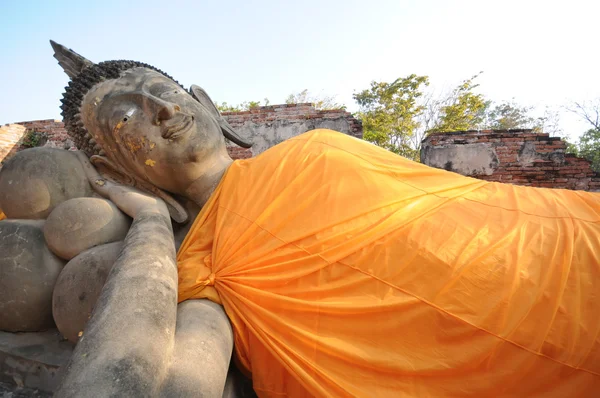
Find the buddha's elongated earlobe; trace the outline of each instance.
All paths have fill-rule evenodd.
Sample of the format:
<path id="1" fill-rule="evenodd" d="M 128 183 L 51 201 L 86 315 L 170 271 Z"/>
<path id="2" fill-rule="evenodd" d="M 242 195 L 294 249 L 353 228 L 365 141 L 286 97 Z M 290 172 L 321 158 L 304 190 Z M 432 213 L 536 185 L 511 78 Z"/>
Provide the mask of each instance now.
<path id="1" fill-rule="evenodd" d="M 252 147 L 252 144 L 244 140 L 237 134 L 233 128 L 220 114 L 218 110 L 204 89 L 196 85 L 192 85 L 190 89 L 192 95 L 200 104 L 204 106 L 217 121 L 221 128 L 222 133 L 225 137 L 241 147 L 246 148 Z"/>
<path id="2" fill-rule="evenodd" d="M 178 223 L 183 223 L 187 221 L 189 217 L 188 213 L 182 205 L 172 196 L 166 192 L 156 187 L 151 184 L 132 177 L 122 172 L 107 157 L 95 155 L 89 159 L 99 173 L 105 178 L 117 183 L 134 187 L 160 198 L 165 202 L 169 211 L 171 218 Z"/>

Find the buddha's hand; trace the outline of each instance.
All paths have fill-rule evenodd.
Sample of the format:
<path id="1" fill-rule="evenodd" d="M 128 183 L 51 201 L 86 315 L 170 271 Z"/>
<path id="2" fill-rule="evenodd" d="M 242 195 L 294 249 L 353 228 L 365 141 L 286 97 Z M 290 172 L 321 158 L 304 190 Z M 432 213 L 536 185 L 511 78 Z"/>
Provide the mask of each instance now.
<path id="1" fill-rule="evenodd" d="M 169 213 L 166 205 L 163 200 L 133 187 L 117 183 L 103 176 L 97 171 L 83 152 L 77 150 L 77 155 L 83 167 L 90 184 L 97 193 L 110 200 L 123 212 L 134 219 L 140 212 L 159 213 L 169 218 Z"/>

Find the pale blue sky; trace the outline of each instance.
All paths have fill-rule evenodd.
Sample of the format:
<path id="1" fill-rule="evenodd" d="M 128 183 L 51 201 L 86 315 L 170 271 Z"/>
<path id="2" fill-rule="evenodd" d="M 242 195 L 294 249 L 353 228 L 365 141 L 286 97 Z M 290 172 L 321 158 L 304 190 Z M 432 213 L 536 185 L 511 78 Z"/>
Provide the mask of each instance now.
<path id="1" fill-rule="evenodd" d="M 403 1 L 399 0 L 289 1 L 121 1 L 105 0 L 101 2 L 0 0 L 0 74 L 2 81 L 0 100 L 0 124 L 27 120 L 60 118 L 59 101 L 68 79 L 54 59 L 48 40 L 52 39 L 73 49 L 93 61 L 116 59 L 133 59 L 151 64 L 166 71 L 186 86 L 197 84 L 205 88 L 215 101 L 232 103 L 269 98 L 272 103 L 283 103 L 288 94 L 306 89 L 315 94 L 336 95 L 337 101 L 355 110 L 352 93 L 367 88 L 371 80 L 390 80 L 413 73 L 430 76 L 433 88 L 448 88 L 482 70 L 479 91 L 496 102 L 515 98 L 520 104 L 536 106 L 541 112 L 545 106 L 558 107 L 571 101 L 600 97 L 598 16 L 600 12 L 600 2 L 595 0 L 545 1 L 524 0 L 483 1 Z M 586 127 L 564 112 L 561 121 L 566 134 L 576 138 Z"/>

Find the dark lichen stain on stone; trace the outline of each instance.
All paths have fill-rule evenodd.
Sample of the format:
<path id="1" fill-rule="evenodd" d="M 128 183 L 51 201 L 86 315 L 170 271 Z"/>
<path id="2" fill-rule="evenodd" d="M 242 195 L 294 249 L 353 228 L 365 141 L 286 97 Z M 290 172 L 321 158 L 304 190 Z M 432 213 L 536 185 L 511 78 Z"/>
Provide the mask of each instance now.
<path id="1" fill-rule="evenodd" d="M 452 171 L 453 169 L 453 165 L 452 161 L 447 161 L 444 166 L 444 169 L 448 171 Z"/>

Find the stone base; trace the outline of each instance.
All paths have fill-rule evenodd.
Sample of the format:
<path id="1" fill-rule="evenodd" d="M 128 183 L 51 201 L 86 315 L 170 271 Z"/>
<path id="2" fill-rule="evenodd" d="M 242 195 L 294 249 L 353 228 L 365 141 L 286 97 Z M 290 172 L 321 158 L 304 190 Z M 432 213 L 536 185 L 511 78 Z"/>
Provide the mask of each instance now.
<path id="1" fill-rule="evenodd" d="M 52 393 L 42 391 L 35 389 L 31 389 L 23 387 L 18 387 L 5 383 L 0 382 L 0 398 L 48 398 L 52 397 Z"/>
<path id="2" fill-rule="evenodd" d="M 45 332 L 31 333 L 18 333 L 0 332 L 0 384 L 0 397 L 7 397 L 34 396 L 45 397 L 56 390 L 61 379 L 60 368 L 67 364 L 73 350 L 73 345 L 61 337 L 57 330 L 50 330 Z"/>
<path id="3" fill-rule="evenodd" d="M 17 398 L 26 397 L 49 398 L 57 388 L 62 378 L 61 367 L 64 369 L 72 354 L 74 345 L 61 337 L 57 330 L 50 330 L 45 332 L 29 333 L 13 333 L 0 331 L 0 398 Z M 228 375 L 223 398 L 256 398 L 256 394 L 252 388 L 252 381 L 248 379 L 232 364 Z"/>

